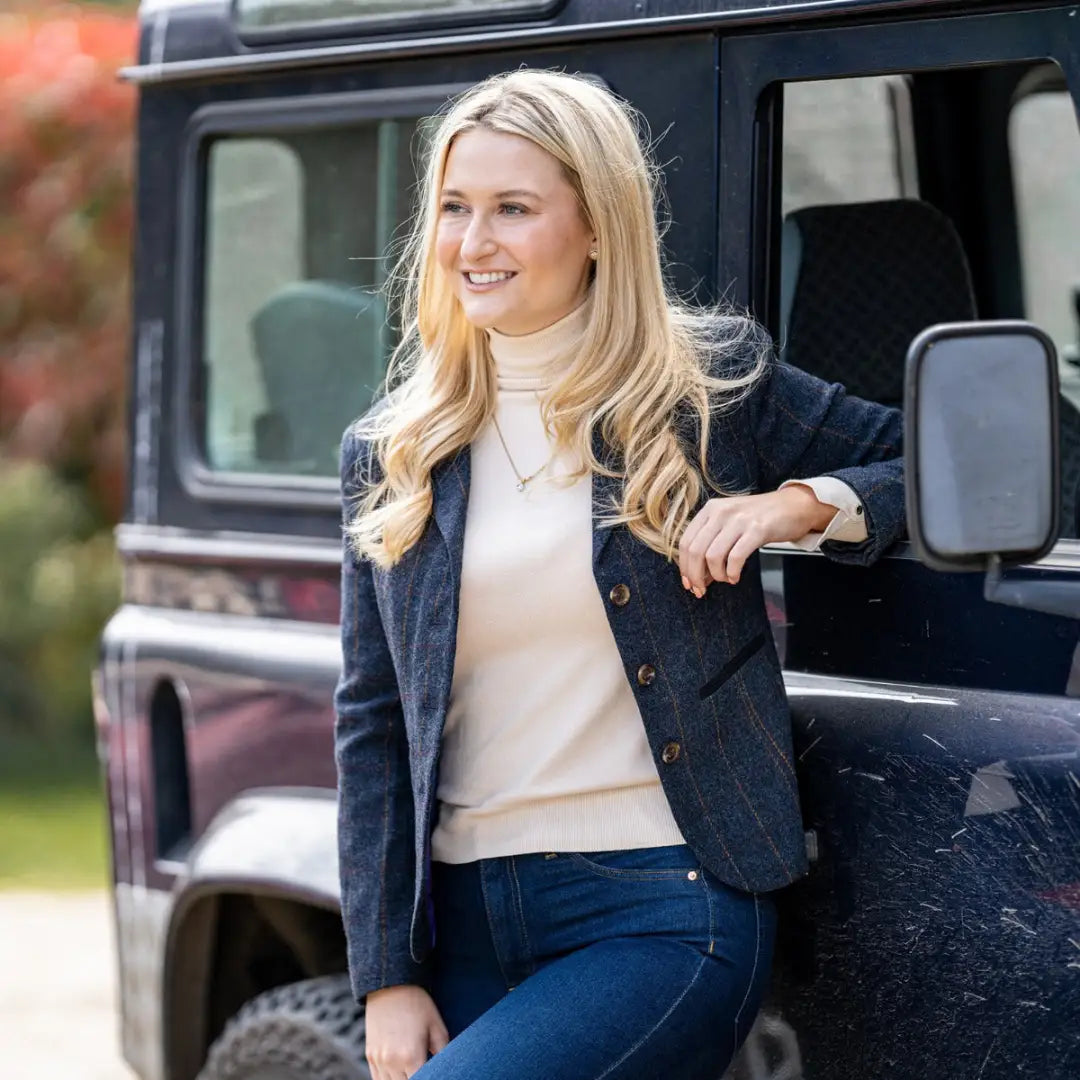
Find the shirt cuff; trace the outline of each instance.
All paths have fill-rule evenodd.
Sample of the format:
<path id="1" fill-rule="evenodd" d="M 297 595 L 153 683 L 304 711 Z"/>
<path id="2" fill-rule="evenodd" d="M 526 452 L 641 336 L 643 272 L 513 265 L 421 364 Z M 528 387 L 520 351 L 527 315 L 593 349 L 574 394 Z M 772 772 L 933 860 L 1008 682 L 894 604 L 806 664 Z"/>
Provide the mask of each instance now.
<path id="1" fill-rule="evenodd" d="M 811 532 L 793 542 L 795 546 L 805 551 L 817 551 L 825 541 L 857 543 L 867 540 L 868 536 L 864 511 L 859 497 L 849 485 L 835 477 L 824 476 L 798 480 L 789 480 L 781 485 L 781 489 L 792 484 L 799 484 L 809 487 L 820 502 L 836 507 L 837 511 L 823 532 Z"/>

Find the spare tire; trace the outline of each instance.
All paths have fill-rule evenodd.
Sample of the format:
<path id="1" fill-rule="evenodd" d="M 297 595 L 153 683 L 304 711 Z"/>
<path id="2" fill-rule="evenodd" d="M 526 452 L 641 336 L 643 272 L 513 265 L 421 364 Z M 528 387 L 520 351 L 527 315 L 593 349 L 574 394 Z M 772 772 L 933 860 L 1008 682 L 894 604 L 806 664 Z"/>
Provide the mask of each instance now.
<path id="1" fill-rule="evenodd" d="M 353 999 L 347 976 L 336 975 L 280 986 L 249 1000 L 229 1022 L 212 1046 L 198 1080 L 371 1080 L 365 1058 L 363 1009 Z"/>

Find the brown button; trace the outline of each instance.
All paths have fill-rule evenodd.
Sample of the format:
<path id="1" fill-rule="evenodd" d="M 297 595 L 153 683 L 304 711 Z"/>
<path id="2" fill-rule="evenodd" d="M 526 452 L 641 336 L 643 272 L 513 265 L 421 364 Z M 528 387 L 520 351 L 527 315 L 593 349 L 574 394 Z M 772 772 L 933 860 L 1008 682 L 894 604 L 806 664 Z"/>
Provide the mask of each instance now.
<path id="1" fill-rule="evenodd" d="M 654 682 L 656 675 L 655 668 L 649 664 L 642 664 L 637 671 L 637 681 L 642 687 L 646 687 L 650 685 Z"/>
<path id="2" fill-rule="evenodd" d="M 613 604 L 620 607 L 626 605 L 629 601 L 631 593 L 627 585 L 621 583 L 614 586 L 609 593 L 609 598 Z"/>
<path id="3" fill-rule="evenodd" d="M 670 764 L 677 760 L 680 754 L 681 748 L 679 743 L 675 742 L 668 742 L 663 748 L 661 754 L 661 760 L 666 764 Z"/>

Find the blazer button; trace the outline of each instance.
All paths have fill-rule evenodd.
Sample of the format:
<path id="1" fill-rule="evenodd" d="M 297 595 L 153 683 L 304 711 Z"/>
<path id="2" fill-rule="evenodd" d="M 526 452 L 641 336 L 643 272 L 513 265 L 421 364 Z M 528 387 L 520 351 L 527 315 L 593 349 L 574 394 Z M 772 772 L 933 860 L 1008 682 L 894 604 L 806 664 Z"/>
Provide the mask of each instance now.
<path id="1" fill-rule="evenodd" d="M 671 764 L 676 761 L 680 754 L 681 748 L 679 743 L 675 742 L 670 742 L 664 745 L 661 754 L 661 760 L 666 764 Z"/>
<path id="2" fill-rule="evenodd" d="M 654 682 L 656 675 L 656 670 L 651 664 L 642 664 L 637 671 L 637 680 L 640 686 L 645 687 L 649 686 Z"/>
<path id="3" fill-rule="evenodd" d="M 629 601 L 631 595 L 630 590 L 627 585 L 621 583 L 614 586 L 609 593 L 609 598 L 613 604 L 620 607 L 626 605 Z"/>

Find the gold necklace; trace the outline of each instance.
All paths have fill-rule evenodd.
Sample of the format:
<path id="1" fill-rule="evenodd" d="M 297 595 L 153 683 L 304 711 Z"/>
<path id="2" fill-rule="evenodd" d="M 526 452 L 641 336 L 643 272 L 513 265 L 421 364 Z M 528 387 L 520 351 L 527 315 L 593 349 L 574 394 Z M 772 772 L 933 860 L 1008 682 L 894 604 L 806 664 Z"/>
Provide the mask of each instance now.
<path id="1" fill-rule="evenodd" d="M 508 461 L 518 481 L 516 488 L 519 492 L 524 492 L 528 484 L 539 477 L 549 467 L 555 455 L 551 455 L 541 468 L 529 476 L 522 476 L 514 462 L 496 417 L 493 414 L 492 418 L 498 437 Z"/>

